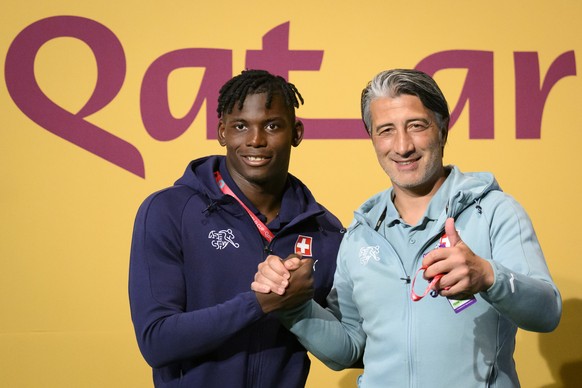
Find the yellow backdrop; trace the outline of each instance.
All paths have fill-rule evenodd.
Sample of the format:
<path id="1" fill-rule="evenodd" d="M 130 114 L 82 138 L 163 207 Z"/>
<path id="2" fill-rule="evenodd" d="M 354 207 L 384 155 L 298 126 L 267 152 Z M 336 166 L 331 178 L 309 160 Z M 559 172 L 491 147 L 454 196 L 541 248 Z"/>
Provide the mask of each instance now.
<path id="1" fill-rule="evenodd" d="M 137 207 L 149 193 L 172 184 L 190 160 L 211 153 L 224 153 L 206 129 L 215 118 L 206 115 L 206 102 L 179 134 L 161 140 L 152 135 L 158 130 L 143 123 L 148 112 L 157 116 L 156 105 L 144 112 L 140 101 L 149 90 L 145 75 L 152 64 L 169 53 L 185 49 L 205 49 L 223 55 L 222 73 L 238 74 L 268 42 L 264 37 L 270 32 L 288 41 L 288 51 L 308 53 L 287 75 L 307 100 L 298 113 L 304 119 L 315 119 L 306 127 L 310 135 L 294 152 L 291 169 L 342 222 L 349 223 L 353 209 L 371 195 L 390 185 L 377 163 L 370 142 L 361 136 L 345 137 L 340 118 L 353 130 L 359 117 L 359 93 L 367 81 L 381 69 L 415 66 L 441 52 L 454 61 L 465 54 L 478 61 L 479 74 L 449 65 L 434 73 L 454 109 L 463 98 L 464 79 L 477 82 L 451 131 L 444 158 L 465 171 L 486 170 L 494 173 L 505 190 L 515 196 L 531 214 L 550 268 L 565 302 L 561 326 L 552 334 L 518 333 L 515 358 L 524 388 L 582 385 L 582 281 L 579 274 L 577 244 L 582 207 L 579 199 L 582 133 L 579 121 L 581 80 L 576 73 L 582 52 L 582 3 L 568 0 L 463 2 L 453 1 L 296 1 L 280 4 L 270 1 L 99 1 L 3 1 L 0 7 L 0 61 L 4 82 L 0 82 L 0 312 L 0 386 L 13 387 L 152 387 L 150 370 L 139 353 L 131 326 L 127 296 L 128 258 L 132 226 Z M 203 67 L 190 66 L 170 72 L 167 84 L 170 113 L 177 118 L 189 113 L 205 75 Z M 352 387 L 359 371 L 332 372 L 315 360 L 307 387 Z M 98 39 L 96 43 L 52 29 L 46 21 L 82 33 L 74 21 L 85 23 Z M 295 59 L 283 55 L 280 47 L 256 61 L 281 67 Z M 114 76 L 99 100 L 85 107 L 97 86 Z M 539 117 L 539 133 L 527 126 L 531 138 L 523 138 L 517 128 Z M 326 136 L 316 133 L 325 120 L 331 126 Z M 314 53 L 321 56 L 318 64 L 304 62 Z M 38 50 L 32 49 L 26 36 L 37 38 Z"/>

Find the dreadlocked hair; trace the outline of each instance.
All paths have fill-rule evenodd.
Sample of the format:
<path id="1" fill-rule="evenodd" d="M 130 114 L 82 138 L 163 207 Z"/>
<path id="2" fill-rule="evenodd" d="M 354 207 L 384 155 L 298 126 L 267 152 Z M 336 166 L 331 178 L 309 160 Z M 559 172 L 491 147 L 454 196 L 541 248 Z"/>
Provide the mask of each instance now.
<path id="1" fill-rule="evenodd" d="M 247 95 L 254 94 L 267 93 L 266 108 L 270 108 L 274 94 L 280 94 L 284 97 L 286 106 L 290 107 L 299 108 L 299 103 L 303 104 L 304 100 L 295 86 L 279 76 L 270 73 L 264 70 L 243 70 L 241 74 L 234 77 L 221 87 L 219 92 L 217 112 L 219 118 L 225 113 L 230 114 L 238 101 L 237 109 L 242 109 Z M 291 109 L 293 113 L 295 109 Z"/>

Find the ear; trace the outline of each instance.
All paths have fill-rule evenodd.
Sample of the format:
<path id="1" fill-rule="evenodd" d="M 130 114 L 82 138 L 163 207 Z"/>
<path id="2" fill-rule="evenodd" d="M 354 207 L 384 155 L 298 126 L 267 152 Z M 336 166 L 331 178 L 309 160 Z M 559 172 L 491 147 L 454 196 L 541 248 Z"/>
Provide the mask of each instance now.
<path id="1" fill-rule="evenodd" d="M 439 136 L 441 139 L 441 148 L 442 154 L 444 157 L 444 149 L 447 141 L 448 135 L 448 130 L 446 131 L 440 131 L 440 136 Z"/>
<path id="2" fill-rule="evenodd" d="M 295 121 L 293 137 L 292 142 L 292 146 L 296 147 L 300 144 L 303 138 L 304 132 L 304 128 L 303 123 L 299 120 Z"/>
<path id="3" fill-rule="evenodd" d="M 223 148 L 226 144 L 226 142 L 224 134 L 225 130 L 225 127 L 224 122 L 221 118 L 218 123 L 217 130 L 217 138 L 219 143 Z"/>

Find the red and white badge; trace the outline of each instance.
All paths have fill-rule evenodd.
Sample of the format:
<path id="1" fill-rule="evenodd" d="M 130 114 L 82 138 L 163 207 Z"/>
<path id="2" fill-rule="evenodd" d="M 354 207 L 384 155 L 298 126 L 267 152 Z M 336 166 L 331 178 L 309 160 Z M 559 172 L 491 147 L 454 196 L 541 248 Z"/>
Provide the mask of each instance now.
<path id="1" fill-rule="evenodd" d="M 300 254 L 304 257 L 311 257 L 312 255 L 312 237 L 301 235 L 299 235 L 296 241 L 295 246 L 295 252 L 296 254 Z"/>

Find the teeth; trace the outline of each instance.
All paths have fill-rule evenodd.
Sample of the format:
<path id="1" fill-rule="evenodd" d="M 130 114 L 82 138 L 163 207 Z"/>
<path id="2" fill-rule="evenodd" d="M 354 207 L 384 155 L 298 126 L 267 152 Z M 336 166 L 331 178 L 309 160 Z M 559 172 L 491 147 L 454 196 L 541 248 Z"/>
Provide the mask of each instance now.
<path id="1" fill-rule="evenodd" d="M 260 157 L 248 156 L 247 158 L 251 161 L 258 161 L 266 159 L 264 157 Z"/>
<path id="2" fill-rule="evenodd" d="M 398 162 L 398 164 L 405 165 L 411 164 L 413 162 L 409 161 L 404 161 L 406 162 Z"/>

